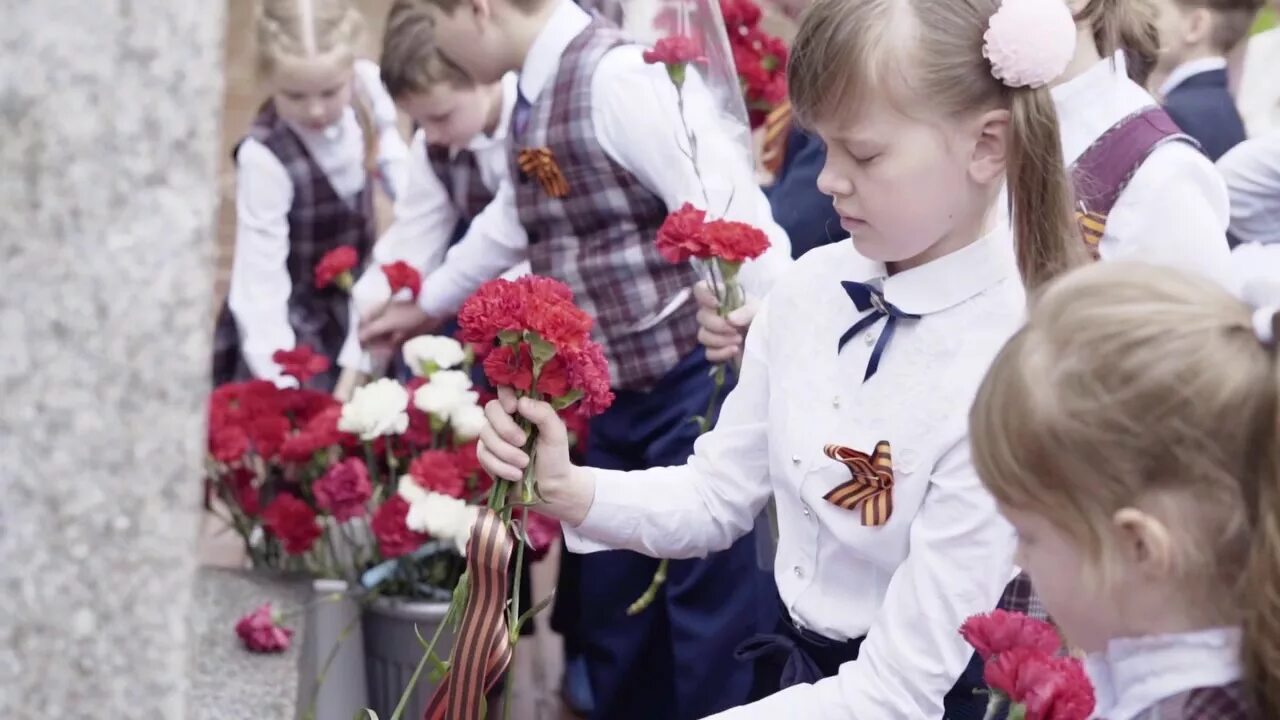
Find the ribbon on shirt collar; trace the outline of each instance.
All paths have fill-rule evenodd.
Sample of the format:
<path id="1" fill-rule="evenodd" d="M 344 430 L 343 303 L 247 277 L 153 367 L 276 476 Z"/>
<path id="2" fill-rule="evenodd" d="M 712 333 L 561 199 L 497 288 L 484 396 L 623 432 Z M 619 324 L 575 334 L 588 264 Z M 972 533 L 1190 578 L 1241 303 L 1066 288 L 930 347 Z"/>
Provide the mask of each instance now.
<path id="1" fill-rule="evenodd" d="M 862 524 L 867 527 L 879 527 L 887 522 L 893 510 L 892 493 L 894 480 L 890 445 L 889 441 L 879 441 L 872 455 L 839 445 L 829 444 L 824 447 L 825 454 L 845 465 L 850 471 L 852 477 L 823 496 L 825 500 L 845 510 L 853 510 L 861 503 Z"/>
<path id="2" fill-rule="evenodd" d="M 877 370 L 882 355 L 894 333 L 898 319 L 920 319 L 919 315 L 904 312 L 886 300 L 882 291 L 871 284 L 851 281 L 842 281 L 842 285 L 860 312 L 872 311 L 862 318 L 841 336 L 838 345 L 838 353 L 858 333 L 870 327 L 882 318 L 888 318 L 876 342 L 864 375 L 864 382 L 874 375 Z"/>
<path id="3" fill-rule="evenodd" d="M 484 720 L 484 699 L 502 676 L 512 659 L 512 651 L 505 610 L 508 599 L 508 570 L 513 548 L 511 535 L 498 515 L 492 509 L 484 508 L 480 512 L 472 530 L 467 549 L 467 571 L 469 590 L 465 608 L 455 641 L 453 659 L 441 683 L 432 696 L 422 720 Z"/>

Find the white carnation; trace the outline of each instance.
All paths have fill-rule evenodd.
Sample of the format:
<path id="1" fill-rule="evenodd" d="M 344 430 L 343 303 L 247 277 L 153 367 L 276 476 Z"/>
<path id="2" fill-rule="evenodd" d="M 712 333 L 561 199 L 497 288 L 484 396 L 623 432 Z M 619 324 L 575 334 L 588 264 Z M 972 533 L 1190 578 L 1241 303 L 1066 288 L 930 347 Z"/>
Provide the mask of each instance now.
<path id="1" fill-rule="evenodd" d="M 420 377 L 434 377 L 440 370 L 447 370 L 461 365 L 466 360 L 466 353 L 462 344 L 451 337 L 426 335 L 414 338 L 405 343 L 402 350 L 404 361 L 414 374 Z"/>
<path id="2" fill-rule="evenodd" d="M 406 519 L 406 526 L 413 531 L 426 534 L 440 540 L 453 542 L 460 554 L 465 554 L 472 528 L 478 516 L 478 509 L 462 500 L 420 488 L 412 489 L 406 488 L 406 478 L 402 478 L 399 492 L 410 504 Z"/>
<path id="3" fill-rule="evenodd" d="M 357 434 L 364 440 L 369 441 L 380 436 L 402 434 L 408 427 L 407 408 L 409 397 L 405 388 L 392 379 L 381 379 L 357 388 L 351 399 L 343 406 L 338 425 L 339 430 Z"/>
<path id="4" fill-rule="evenodd" d="M 479 394 L 471 390 L 472 382 L 465 372 L 451 370 L 442 370 L 433 374 L 427 384 L 416 390 L 413 399 L 415 407 L 443 422 L 449 421 L 454 413 L 468 406 L 475 407 Z"/>
<path id="5" fill-rule="evenodd" d="M 450 421 L 456 441 L 466 442 L 478 437 L 487 420 L 483 408 L 475 404 L 457 408 L 450 415 Z"/>

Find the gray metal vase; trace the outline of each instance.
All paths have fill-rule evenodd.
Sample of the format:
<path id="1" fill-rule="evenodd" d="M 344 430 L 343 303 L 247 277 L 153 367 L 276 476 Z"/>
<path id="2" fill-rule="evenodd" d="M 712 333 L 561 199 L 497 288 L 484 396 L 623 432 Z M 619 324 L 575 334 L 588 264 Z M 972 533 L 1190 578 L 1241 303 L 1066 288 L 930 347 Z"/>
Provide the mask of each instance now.
<path id="1" fill-rule="evenodd" d="M 424 648 L 418 637 L 419 633 L 427 642 L 434 636 L 448 609 L 448 602 L 415 602 L 378 597 L 365 608 L 363 620 L 363 633 L 369 705 L 382 719 L 390 717 L 423 656 Z M 402 718 L 421 718 L 436 684 L 429 676 L 431 669 L 429 665 L 421 672 Z M 441 658 L 448 658 L 453 642 L 452 630 L 445 630 L 437 643 L 434 653 Z"/>
<path id="2" fill-rule="evenodd" d="M 313 581 L 313 598 L 306 612 L 300 653 L 297 713 L 298 720 L 350 720 L 368 705 L 368 695 L 364 670 L 365 662 L 360 605 L 347 595 L 348 584 L 343 580 L 318 579 Z M 314 708 L 314 715 L 307 715 Z"/>

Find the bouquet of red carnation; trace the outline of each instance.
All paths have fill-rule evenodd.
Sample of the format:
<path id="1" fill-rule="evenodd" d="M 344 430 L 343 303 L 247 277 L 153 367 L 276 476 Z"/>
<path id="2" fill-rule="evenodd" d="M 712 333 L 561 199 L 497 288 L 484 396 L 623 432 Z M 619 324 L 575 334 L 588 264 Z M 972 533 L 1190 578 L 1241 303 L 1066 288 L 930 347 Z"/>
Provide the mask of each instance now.
<path id="1" fill-rule="evenodd" d="M 755 129 L 761 126 L 771 111 L 784 103 L 787 99 L 786 66 L 789 52 L 787 46 L 780 38 L 770 35 L 758 27 L 762 13 L 752 0 L 720 0 L 720 9 L 723 16 L 751 127 Z"/>
<path id="2" fill-rule="evenodd" d="M 975 649 L 985 664 L 984 678 L 991 691 L 986 718 L 995 718 L 1007 706 L 1009 720 L 1087 720 L 1095 707 L 1095 694 L 1079 660 L 1061 655 L 1061 639 L 1054 626 L 1019 613 L 997 610 L 990 613 L 971 617 L 961 626 L 960 633 Z"/>

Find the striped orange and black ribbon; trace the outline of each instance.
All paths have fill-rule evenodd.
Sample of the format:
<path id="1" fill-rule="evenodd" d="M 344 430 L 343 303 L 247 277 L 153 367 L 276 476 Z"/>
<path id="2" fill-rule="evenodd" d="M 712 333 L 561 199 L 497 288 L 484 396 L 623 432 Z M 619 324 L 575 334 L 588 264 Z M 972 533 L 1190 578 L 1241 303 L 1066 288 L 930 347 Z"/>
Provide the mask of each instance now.
<path id="1" fill-rule="evenodd" d="M 455 640 L 450 669 L 433 695 L 424 715 L 424 720 L 484 720 L 484 699 L 505 672 L 512 658 L 505 608 L 508 600 L 508 568 L 514 544 L 511 535 L 499 516 L 491 509 L 483 508 L 473 527 L 467 550 L 467 574 L 470 582 L 467 602 Z"/>
<path id="2" fill-rule="evenodd" d="M 824 450 L 826 455 L 840 462 L 850 469 L 852 478 L 828 492 L 824 497 L 828 502 L 847 510 L 853 510 L 861 503 L 862 525 L 875 528 L 887 522 L 892 512 L 893 469 L 889 441 L 879 441 L 872 455 L 838 445 L 825 445 Z"/>
<path id="3" fill-rule="evenodd" d="M 1079 226 L 1087 248 L 1094 259 L 1099 259 L 1099 245 L 1105 231 L 1106 221 L 1106 215 L 1078 208 L 1076 214 Z"/>
<path id="4" fill-rule="evenodd" d="M 550 149 L 545 147 L 522 149 L 517 156 L 518 166 L 521 172 L 535 179 L 547 195 L 553 198 L 561 198 L 566 197 L 569 191 L 569 186 Z"/>
<path id="5" fill-rule="evenodd" d="M 786 147 L 792 124 L 792 109 L 789 101 L 785 101 L 769 113 L 764 122 L 764 134 L 761 155 L 761 163 L 772 175 L 776 176 L 785 161 Z"/>

